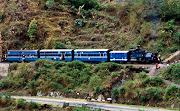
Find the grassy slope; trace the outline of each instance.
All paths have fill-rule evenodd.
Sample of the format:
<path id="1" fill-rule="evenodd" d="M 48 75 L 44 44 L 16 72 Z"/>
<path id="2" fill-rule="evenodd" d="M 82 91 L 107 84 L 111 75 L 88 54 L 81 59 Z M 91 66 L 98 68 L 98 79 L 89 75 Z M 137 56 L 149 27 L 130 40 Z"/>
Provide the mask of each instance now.
<path id="1" fill-rule="evenodd" d="M 87 96 L 93 98 L 97 98 L 101 93 L 105 99 L 112 97 L 114 102 L 115 101 L 118 103 L 136 105 L 147 105 L 159 107 L 169 107 L 173 103 L 176 107 L 179 100 L 179 91 L 178 87 L 174 86 L 167 86 L 164 80 L 160 77 L 148 77 L 145 72 L 141 72 L 142 68 L 135 67 L 126 65 L 128 66 L 123 67 L 116 63 L 103 63 L 96 65 L 98 66 L 93 66 L 89 64 L 77 61 L 69 62 L 63 62 L 55 61 L 57 62 L 46 60 L 40 60 L 35 62 L 35 67 L 32 63 L 22 64 L 17 64 L 15 63 L 11 65 L 11 71 L 7 78 L 1 80 L 0 87 L 1 91 L 9 92 L 13 94 L 20 95 L 42 95 L 46 96 L 52 92 L 58 92 L 61 96 L 73 98 L 86 98 Z M 124 79 L 127 82 L 122 83 Z M 77 95 L 78 92 L 81 95 Z"/>
<path id="2" fill-rule="evenodd" d="M 4 52 L 6 52 L 6 49 L 31 49 L 54 48 L 51 44 L 55 41 L 61 42 L 65 44 L 67 48 L 109 48 L 115 50 L 127 50 L 131 47 L 136 47 L 139 43 L 145 49 L 146 49 L 152 53 L 153 47 L 157 48 L 163 53 L 167 53 L 164 48 L 165 47 L 171 47 L 168 52 L 171 53 L 179 49 L 177 43 L 175 44 L 171 39 L 174 33 L 172 33 L 168 36 L 164 37 L 163 33 L 158 32 L 165 30 L 170 27 L 168 24 L 160 22 L 160 23 L 156 29 L 157 42 L 153 42 L 151 36 L 155 36 L 152 32 L 154 25 L 148 18 L 148 13 L 152 11 L 151 5 L 146 5 L 149 3 L 144 3 L 140 1 L 129 3 L 123 2 L 117 3 L 113 2 L 111 3 L 101 2 L 101 7 L 103 7 L 100 11 L 96 10 L 91 10 L 87 11 L 81 10 L 80 12 L 78 8 L 74 8 L 68 3 L 57 2 L 53 9 L 47 10 L 47 8 L 44 1 L 39 1 L 31 0 L 33 1 L 27 0 L 22 2 L 21 0 L 9 1 L 9 2 L 0 0 L 0 5 L 5 6 L 0 10 L 3 10 L 3 18 L 0 24 L 0 29 L 2 32 L 2 36 L 5 41 L 4 46 Z M 34 18 L 37 20 L 38 28 L 35 41 L 30 41 L 27 33 L 29 26 L 29 22 Z M 85 25 L 82 27 L 75 25 L 75 19 L 80 19 L 84 21 Z M 176 32 L 177 28 L 172 31 Z M 176 23 L 176 27 L 180 25 Z M 171 31 L 170 29 L 164 33 Z M 61 23 L 61 25 L 58 24 Z"/>

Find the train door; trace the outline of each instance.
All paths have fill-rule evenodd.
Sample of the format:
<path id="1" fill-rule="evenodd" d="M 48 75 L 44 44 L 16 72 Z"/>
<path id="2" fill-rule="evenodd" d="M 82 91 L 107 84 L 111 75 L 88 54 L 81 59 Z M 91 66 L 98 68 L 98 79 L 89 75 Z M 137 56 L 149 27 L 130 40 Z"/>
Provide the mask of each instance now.
<path id="1" fill-rule="evenodd" d="M 132 53 L 130 50 L 127 54 L 127 61 L 131 61 L 131 57 Z"/>
<path id="2" fill-rule="evenodd" d="M 62 60 L 65 60 L 65 52 L 62 52 Z"/>

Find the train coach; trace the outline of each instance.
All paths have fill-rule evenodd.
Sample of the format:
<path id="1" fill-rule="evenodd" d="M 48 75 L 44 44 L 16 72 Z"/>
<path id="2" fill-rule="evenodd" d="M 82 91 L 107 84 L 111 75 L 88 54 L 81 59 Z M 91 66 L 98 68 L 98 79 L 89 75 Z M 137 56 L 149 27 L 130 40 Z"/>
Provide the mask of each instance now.
<path id="1" fill-rule="evenodd" d="M 39 50 L 8 50 L 7 53 L 7 61 L 11 62 L 15 62 L 28 61 L 26 62 L 31 61 L 36 61 L 39 57 Z"/>

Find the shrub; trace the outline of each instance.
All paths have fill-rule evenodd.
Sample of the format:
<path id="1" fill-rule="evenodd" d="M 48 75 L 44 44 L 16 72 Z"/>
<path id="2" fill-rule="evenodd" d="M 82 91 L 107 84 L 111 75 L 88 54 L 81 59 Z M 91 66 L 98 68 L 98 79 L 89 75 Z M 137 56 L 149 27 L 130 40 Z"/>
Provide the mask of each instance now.
<path id="1" fill-rule="evenodd" d="M 112 90 L 112 94 L 113 100 L 114 98 L 117 102 L 118 98 L 118 93 L 119 95 L 118 91 L 118 87 L 114 87 Z"/>
<path id="2" fill-rule="evenodd" d="M 37 81 L 34 80 L 30 82 L 28 83 L 30 84 L 28 84 L 30 88 L 35 88 L 35 82 Z"/>
<path id="3" fill-rule="evenodd" d="M 58 89 L 62 89 L 64 87 L 62 85 L 53 81 L 52 80 L 49 84 L 49 88 L 50 88 L 54 91 Z"/>
<path id="4" fill-rule="evenodd" d="M 10 71 L 15 70 L 17 70 L 18 64 L 19 63 L 13 62 L 10 66 Z"/>
<path id="5" fill-rule="evenodd" d="M 104 7 L 106 7 L 105 11 L 106 9 L 106 12 L 116 12 L 117 10 L 117 6 L 114 4 L 110 4 L 112 3 L 108 4 Z"/>
<path id="6" fill-rule="evenodd" d="M 145 88 L 148 84 L 149 84 L 151 80 L 150 81 L 150 77 L 147 77 L 143 79 L 142 84 Z"/>
<path id="7" fill-rule="evenodd" d="M 75 23 L 74 25 L 82 27 L 84 27 L 87 23 L 88 22 L 81 19 L 77 19 L 76 18 Z"/>
<path id="8" fill-rule="evenodd" d="M 94 69 L 94 72 L 98 72 L 100 70 L 106 70 L 106 69 L 110 71 L 110 72 L 121 69 L 123 67 L 121 65 L 116 63 L 110 62 L 106 63 L 101 63 L 97 65 Z"/>
<path id="9" fill-rule="evenodd" d="M 31 23 L 30 21 L 28 32 L 30 40 L 34 40 L 35 36 L 37 32 L 37 22 L 35 18 L 32 20 L 31 19 Z"/>
<path id="10" fill-rule="evenodd" d="M 25 109 L 25 107 L 27 104 L 26 100 L 22 99 L 17 99 L 16 107 L 19 109 L 20 108 Z"/>
<path id="11" fill-rule="evenodd" d="M 180 94 L 180 91 L 178 87 L 174 85 L 171 85 L 167 87 L 165 91 L 165 99 L 171 101 L 175 99 L 179 98 Z"/>
<path id="12" fill-rule="evenodd" d="M 51 46 L 55 49 L 66 49 L 66 48 L 64 44 L 60 42 L 53 42 L 53 44 Z"/>
<path id="13" fill-rule="evenodd" d="M 3 12 L 4 11 L 0 10 L 0 23 L 3 17 Z"/>
<path id="14" fill-rule="evenodd" d="M 118 93 L 124 95 L 125 93 L 125 88 L 124 87 L 120 87 L 119 89 L 118 87 Z"/>
<path id="15" fill-rule="evenodd" d="M 94 8 L 97 9 L 100 7 L 98 1 L 96 0 L 66 0 L 72 3 L 70 4 L 72 4 L 77 8 L 81 7 L 80 6 L 84 5 L 84 9 L 86 9 L 86 10 Z"/>
<path id="16" fill-rule="evenodd" d="M 153 102 L 162 100 L 162 96 L 163 98 L 162 93 L 163 93 L 161 88 L 151 87 L 147 88 L 141 95 L 141 102 L 149 101 Z"/>
<path id="17" fill-rule="evenodd" d="M 84 62 L 80 61 L 71 61 L 73 62 L 69 62 L 66 64 L 70 67 L 74 69 L 78 69 L 81 70 L 85 68 L 86 68 L 86 64 Z"/>
<path id="18" fill-rule="evenodd" d="M 40 75 L 39 71 L 38 73 L 37 71 L 33 76 L 34 79 L 38 79 Z"/>
<path id="19" fill-rule="evenodd" d="M 77 108 L 73 108 L 72 111 L 94 111 L 89 108 L 87 108 L 83 106 L 84 107 Z M 98 109 L 98 110 L 95 111 L 102 111 Z"/>
<path id="20" fill-rule="evenodd" d="M 160 14 L 162 18 L 166 20 L 173 19 L 179 20 L 180 18 L 180 12 L 179 7 L 180 9 L 179 0 L 173 0 L 169 2 L 168 0 L 163 0 L 163 1 L 160 5 Z"/>
<path id="21" fill-rule="evenodd" d="M 49 10 L 54 7 L 55 3 L 54 1 L 50 0 L 49 0 L 46 2 L 46 6 L 48 7 L 48 11 Z"/>
<path id="22" fill-rule="evenodd" d="M 38 103 L 34 102 L 31 101 L 30 103 L 29 101 L 30 109 L 39 109 L 40 107 L 40 105 Z"/>
<path id="23" fill-rule="evenodd" d="M 90 79 L 89 86 L 90 91 L 91 91 L 95 90 L 96 86 L 101 85 L 103 81 L 98 75 L 94 75 L 96 76 L 92 76 Z"/>
<path id="24" fill-rule="evenodd" d="M 1 89 L 5 89 L 10 87 L 9 82 L 9 80 L 7 79 L 3 79 L 2 81 L 1 79 L 0 88 Z"/>
<path id="25" fill-rule="evenodd" d="M 53 64 L 56 69 L 57 69 L 65 65 L 66 65 L 66 63 L 61 61 L 54 61 L 54 63 Z"/>
<path id="26" fill-rule="evenodd" d="M 173 64 L 168 67 L 167 68 L 164 72 L 166 73 L 164 75 L 162 75 L 166 78 L 164 79 L 171 80 L 176 83 L 179 84 L 180 82 L 180 78 L 179 80 L 180 76 L 180 72 L 179 74 L 180 70 L 180 64 L 179 63 L 177 64 Z"/>
<path id="27" fill-rule="evenodd" d="M 160 86 L 165 83 L 164 79 L 160 78 L 162 77 L 157 76 L 153 78 L 152 79 L 151 84 L 154 86 Z"/>
<path id="28" fill-rule="evenodd" d="M 160 78 L 162 77 L 157 76 L 155 77 L 151 77 L 153 78 L 147 77 L 144 79 L 143 78 L 143 83 L 142 81 L 143 86 L 148 86 L 146 85 L 155 86 L 161 86 L 165 83 L 164 79 Z"/>

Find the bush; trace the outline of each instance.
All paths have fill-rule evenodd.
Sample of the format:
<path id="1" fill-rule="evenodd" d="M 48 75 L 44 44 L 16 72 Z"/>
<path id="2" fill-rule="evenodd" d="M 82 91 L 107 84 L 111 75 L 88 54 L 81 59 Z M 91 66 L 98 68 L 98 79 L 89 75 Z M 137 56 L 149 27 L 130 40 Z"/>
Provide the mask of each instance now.
<path id="1" fill-rule="evenodd" d="M 117 12 L 117 8 L 116 4 L 112 4 L 110 3 L 105 6 L 106 8 L 105 7 L 106 12 Z"/>
<path id="2" fill-rule="evenodd" d="M 155 77 L 151 77 L 153 78 L 147 77 L 145 79 L 144 78 L 142 83 L 144 87 L 149 86 L 147 85 L 154 86 L 161 86 L 165 83 L 164 79 L 160 78 L 162 77 L 157 76 Z"/>
<path id="3" fill-rule="evenodd" d="M 118 93 L 124 95 L 125 93 L 125 88 L 124 87 L 120 87 L 119 89 L 118 87 Z"/>
<path id="4" fill-rule="evenodd" d="M 49 88 L 53 89 L 51 90 L 54 91 L 60 89 L 64 88 L 63 87 L 62 85 L 53 81 L 52 80 L 49 84 Z"/>
<path id="5" fill-rule="evenodd" d="M 53 44 L 51 46 L 55 49 L 66 49 L 66 48 L 64 44 L 60 42 L 53 42 Z"/>
<path id="6" fill-rule="evenodd" d="M 25 109 L 25 107 L 27 104 L 26 100 L 22 99 L 17 99 L 17 101 L 16 106 L 19 110 L 20 108 Z"/>
<path id="7" fill-rule="evenodd" d="M 15 70 L 17 70 L 18 64 L 19 63 L 13 62 L 10 66 L 10 71 Z"/>
<path id="8" fill-rule="evenodd" d="M 180 63 L 176 64 L 173 64 L 168 67 L 167 68 L 164 72 L 166 73 L 162 76 L 166 78 L 164 79 L 171 80 L 176 83 L 179 84 L 180 82 L 180 78 L 179 80 L 180 76 L 180 72 L 179 74 L 180 70 Z"/>
<path id="9" fill-rule="evenodd" d="M 94 111 L 89 108 L 83 107 L 79 107 L 81 108 L 73 108 L 72 111 Z M 98 109 L 98 110 L 95 111 L 102 111 Z"/>
<path id="10" fill-rule="evenodd" d="M 82 27 L 84 27 L 87 23 L 88 22 L 81 19 L 77 19 L 76 18 L 75 23 L 74 25 Z"/>
<path id="11" fill-rule="evenodd" d="M 30 109 L 39 109 L 40 107 L 40 105 L 38 103 L 34 102 L 31 101 L 30 103 L 29 101 Z"/>
<path id="12" fill-rule="evenodd" d="M 30 21 L 28 32 L 30 40 L 34 40 L 35 36 L 37 33 L 37 22 L 35 18 L 32 20 L 31 19 L 31 23 Z"/>
<path id="13" fill-rule="evenodd" d="M 109 70 L 110 72 L 121 69 L 123 67 L 121 65 L 113 62 L 109 62 L 107 63 L 101 63 L 97 65 L 94 69 L 94 72 L 98 72 L 100 70 Z"/>
<path id="14" fill-rule="evenodd" d="M 46 6 L 48 7 L 48 11 L 49 10 L 54 7 L 55 3 L 54 1 L 50 0 L 49 0 L 46 2 Z"/>
<path id="15" fill-rule="evenodd" d="M 4 89 L 9 88 L 11 87 L 8 79 L 3 79 L 0 84 L 0 89 Z"/>
<path id="16" fill-rule="evenodd" d="M 164 79 L 160 78 L 162 77 L 157 76 L 153 78 L 152 79 L 151 84 L 154 86 L 160 86 L 164 84 L 165 83 Z"/>
<path id="17" fill-rule="evenodd" d="M 112 90 L 112 94 L 113 100 L 114 98 L 117 102 L 118 98 L 118 93 L 119 95 L 118 91 L 118 87 L 114 87 Z"/>
<path id="18" fill-rule="evenodd" d="M 67 1 L 72 3 L 70 4 L 73 4 L 76 8 L 80 8 L 79 7 L 84 5 L 84 9 L 86 10 L 94 8 L 96 9 L 100 8 L 99 4 L 97 0 L 68 0 Z"/>
<path id="19" fill-rule="evenodd" d="M 71 61 L 73 62 L 68 62 L 67 64 L 70 68 L 82 70 L 82 69 L 86 68 L 86 64 L 84 62 L 80 61 Z"/>
<path id="20" fill-rule="evenodd" d="M 0 23 L 3 17 L 3 12 L 4 11 L 0 10 Z"/>
<path id="21" fill-rule="evenodd" d="M 90 91 L 94 91 L 96 87 L 101 85 L 103 81 L 98 75 L 94 75 L 96 76 L 92 76 L 90 79 L 89 86 Z"/>
<path id="22" fill-rule="evenodd" d="M 174 85 L 171 85 L 167 87 L 165 91 L 165 99 L 171 101 L 175 99 L 178 99 L 180 95 L 180 91 L 178 87 Z"/>
<path id="23" fill-rule="evenodd" d="M 141 102 L 150 101 L 152 102 L 161 101 L 163 96 L 162 93 L 163 93 L 161 88 L 154 87 L 151 87 L 147 88 L 143 93 L 142 91 L 141 98 Z"/>
<path id="24" fill-rule="evenodd" d="M 163 0 L 163 1 L 160 5 L 160 12 L 161 18 L 165 19 L 166 20 L 174 19 L 179 20 L 180 18 L 180 12 L 179 8 L 180 10 L 179 0 L 171 0 L 170 2 L 167 0 Z"/>

